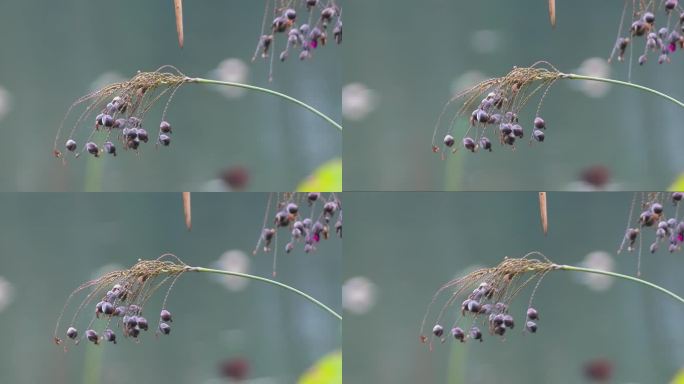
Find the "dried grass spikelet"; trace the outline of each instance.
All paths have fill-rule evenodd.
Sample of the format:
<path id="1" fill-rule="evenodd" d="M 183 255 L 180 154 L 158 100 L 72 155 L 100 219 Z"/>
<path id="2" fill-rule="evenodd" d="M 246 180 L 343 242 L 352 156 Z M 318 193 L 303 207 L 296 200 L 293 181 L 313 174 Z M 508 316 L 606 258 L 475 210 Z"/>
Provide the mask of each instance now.
<path id="1" fill-rule="evenodd" d="M 122 293 L 116 300 L 116 305 L 129 305 L 134 304 L 139 307 L 141 314 L 148 299 L 160 288 L 171 279 L 162 307 L 164 310 L 168 296 L 176 281 L 184 272 L 191 271 L 193 268 L 182 262 L 179 258 L 172 254 L 165 254 L 154 260 L 140 260 L 129 269 L 113 271 L 81 285 L 72 292 L 67 299 L 57 321 L 53 339 L 56 344 L 60 344 L 64 341 L 59 336 L 61 320 L 72 298 L 79 293 L 87 289 L 91 290 L 78 306 L 68 326 L 74 327 L 83 309 L 96 300 L 105 300 L 106 294 L 116 284 L 120 285 Z M 87 329 L 96 321 L 95 315 L 89 322 Z M 112 321 L 116 321 L 113 316 L 108 318 L 106 326 Z"/>
<path id="2" fill-rule="evenodd" d="M 454 303 L 460 304 L 460 299 L 471 299 L 476 290 L 483 284 L 487 284 L 489 290 L 481 295 L 479 301 L 482 305 L 489 304 L 493 307 L 501 303 L 507 307 L 520 292 L 524 288 L 536 280 L 535 285 L 528 304 L 530 307 L 535 292 L 544 276 L 549 272 L 559 268 L 542 254 L 538 252 L 532 252 L 520 258 L 505 258 L 501 263 L 494 267 L 477 269 L 462 277 L 450 281 L 440 287 L 433 296 L 422 321 L 420 332 L 420 340 L 424 343 L 429 342 L 431 350 L 434 335 L 428 337 L 425 333 L 425 326 L 432 307 L 444 291 L 451 290 L 451 294 L 440 310 L 434 323 L 440 324 L 447 310 L 452 307 Z M 475 325 L 478 321 L 484 323 L 488 321 L 485 313 L 478 313 L 468 316 L 467 309 L 460 308 L 456 319 L 453 324 L 454 328 L 461 321 L 471 321 L 471 326 Z M 541 257 L 541 259 L 530 258 L 535 255 Z M 490 325 L 489 329 L 492 334 L 493 330 Z"/>
<path id="3" fill-rule="evenodd" d="M 439 152 L 441 146 L 436 142 L 437 134 L 442 123 L 442 119 L 452 104 L 462 100 L 460 108 L 450 122 L 447 128 L 447 136 L 453 131 L 456 120 L 459 116 L 470 116 L 471 111 L 481 109 L 485 100 L 489 100 L 486 109 L 490 115 L 497 113 L 503 117 L 507 112 L 515 114 L 515 122 L 517 122 L 517 115 L 528 103 L 533 96 L 543 89 L 543 93 L 538 104 L 535 116 L 538 116 L 543 100 L 549 89 L 556 81 L 566 76 L 547 61 L 539 61 L 528 67 L 515 67 L 505 76 L 485 80 L 455 95 L 447 102 L 439 116 L 434 131 L 432 143 L 433 151 Z M 476 136 L 479 138 L 483 137 L 489 125 L 496 125 L 513 122 L 503 120 L 496 122 L 477 121 L 472 115 L 470 121 L 470 128 L 479 126 L 483 128 Z"/>
<path id="4" fill-rule="evenodd" d="M 184 84 L 192 80 L 173 66 L 165 65 L 152 72 L 139 72 L 129 80 L 111 84 L 77 99 L 69 108 L 58 130 L 54 143 L 53 154 L 59 158 L 63 157 L 63 152 L 57 148 L 63 141 L 76 139 L 77 131 L 82 125 L 96 114 L 108 114 L 115 120 L 121 118 L 128 119 L 132 117 L 138 119 L 141 126 L 147 112 L 163 97 L 169 95 L 162 116 L 164 121 L 168 106 L 177 90 Z M 90 132 L 86 140 L 80 140 L 79 149 L 75 152 L 78 157 L 86 148 L 83 144 L 90 141 L 96 132 L 103 129 L 107 132 L 106 141 L 118 127 L 104 126 L 96 122 L 94 127 Z M 83 104 L 87 104 L 84 111 L 78 116 L 66 139 L 61 138 L 62 130 L 72 111 Z M 117 98 L 116 108 L 112 108 L 112 101 Z"/>

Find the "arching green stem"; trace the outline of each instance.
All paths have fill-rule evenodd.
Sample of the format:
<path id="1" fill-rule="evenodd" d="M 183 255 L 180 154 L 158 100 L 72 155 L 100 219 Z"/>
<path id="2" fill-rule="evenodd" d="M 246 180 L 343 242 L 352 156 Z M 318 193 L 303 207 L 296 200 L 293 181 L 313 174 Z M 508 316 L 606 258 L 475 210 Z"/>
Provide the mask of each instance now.
<path id="1" fill-rule="evenodd" d="M 618 273 L 612 272 L 596 269 L 580 267 L 571 266 L 567 265 L 554 265 L 555 269 L 560 270 L 581 272 L 597 274 L 604 275 L 627 280 L 642 284 L 666 294 L 670 296 L 676 300 L 684 304 L 684 299 L 676 294 L 668 290 L 653 283 L 634 277 Z"/>
<path id="2" fill-rule="evenodd" d="M 186 81 L 190 83 L 194 83 L 216 85 L 221 85 L 246 89 L 261 92 L 279 97 L 302 107 L 319 116 L 332 126 L 340 131 L 344 128 L 326 115 L 313 107 L 297 99 L 282 93 L 265 88 L 241 83 L 208 79 L 200 78 L 187 78 Z"/>
<path id="3" fill-rule="evenodd" d="M 187 271 L 211 273 L 242 277 L 274 285 L 292 292 L 308 300 L 328 312 L 339 320 L 342 320 L 342 316 L 329 307 L 307 294 L 297 289 L 277 281 L 266 278 L 248 274 L 230 271 L 207 268 L 199 267 L 188 267 Z"/>
<path id="4" fill-rule="evenodd" d="M 561 74 L 561 78 L 567 79 L 584 80 L 601 82 L 623 86 L 634 88 L 643 91 L 659 96 L 674 103 L 680 107 L 684 108 L 684 103 L 668 95 L 653 89 L 647 87 L 632 83 L 618 80 L 611 79 L 598 77 L 573 74 L 566 74 Z"/>

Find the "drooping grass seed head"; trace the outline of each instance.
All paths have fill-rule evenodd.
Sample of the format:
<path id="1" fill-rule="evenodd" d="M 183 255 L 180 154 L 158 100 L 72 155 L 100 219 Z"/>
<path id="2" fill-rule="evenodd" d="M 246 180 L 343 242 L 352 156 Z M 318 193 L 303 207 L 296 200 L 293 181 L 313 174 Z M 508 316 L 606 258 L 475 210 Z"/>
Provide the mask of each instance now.
<path id="1" fill-rule="evenodd" d="M 544 119 L 540 117 L 535 117 L 534 122 L 533 120 L 534 126 L 535 128 L 540 129 L 544 129 L 546 128 Z"/>
<path id="2" fill-rule="evenodd" d="M 531 333 L 536 333 L 537 329 L 537 325 L 536 322 L 532 321 L 527 321 L 525 325 L 526 330 L 530 332 Z"/>
<path id="3" fill-rule="evenodd" d="M 293 21 L 296 19 L 297 15 L 296 10 L 292 8 L 288 8 L 283 12 L 283 16 L 285 16 L 288 20 Z"/>
<path id="4" fill-rule="evenodd" d="M 678 4 L 678 0 L 666 0 L 664 5 L 667 12 L 669 12 L 676 8 Z"/>
<path id="5" fill-rule="evenodd" d="M 286 208 L 287 210 L 290 214 L 295 215 L 298 213 L 299 208 L 297 204 L 293 203 L 289 203 Z"/>
<path id="6" fill-rule="evenodd" d="M 101 307 L 102 313 L 104 313 L 106 315 L 111 315 L 113 314 L 115 309 L 113 305 L 111 303 L 107 302 L 103 302 Z"/>
<path id="7" fill-rule="evenodd" d="M 538 311 L 534 308 L 531 307 L 527 309 L 527 313 L 526 314 L 528 319 L 531 320 L 536 320 L 539 318 L 538 313 Z"/>
<path id="8" fill-rule="evenodd" d="M 675 205 L 681 201 L 684 197 L 684 193 L 682 192 L 673 192 L 671 196 L 671 198 L 673 202 Z"/>
<path id="9" fill-rule="evenodd" d="M 504 136 L 509 136 L 511 133 L 512 135 L 512 124 L 508 123 L 504 123 L 499 126 L 499 130 L 501 135 Z"/>
<path id="10" fill-rule="evenodd" d="M 653 203 L 651 206 L 651 211 L 655 214 L 659 215 L 663 212 L 663 208 L 662 204 L 658 203 Z"/>
<path id="11" fill-rule="evenodd" d="M 102 124 L 103 126 L 108 128 L 112 128 L 114 124 L 114 120 L 112 116 L 108 114 L 106 114 L 102 116 Z"/>
<path id="12" fill-rule="evenodd" d="M 138 316 L 137 319 L 137 326 L 142 330 L 148 331 L 148 324 L 147 319 L 141 316 Z"/>
<path id="13" fill-rule="evenodd" d="M 545 138 L 545 132 L 539 129 L 535 129 L 534 131 L 533 129 L 533 136 L 535 140 L 539 142 L 543 142 Z"/>

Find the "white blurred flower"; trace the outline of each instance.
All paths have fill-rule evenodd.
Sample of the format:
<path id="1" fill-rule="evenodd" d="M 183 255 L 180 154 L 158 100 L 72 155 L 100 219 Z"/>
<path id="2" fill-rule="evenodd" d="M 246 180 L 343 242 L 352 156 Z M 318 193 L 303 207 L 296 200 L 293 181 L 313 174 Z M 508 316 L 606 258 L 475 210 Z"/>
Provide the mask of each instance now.
<path id="1" fill-rule="evenodd" d="M 0 312 L 1 312 L 12 303 L 14 296 L 14 288 L 12 284 L 7 280 L 4 277 L 0 276 Z"/>
<path id="2" fill-rule="evenodd" d="M 588 76 L 602 77 L 606 78 L 610 77 L 611 69 L 606 59 L 598 57 L 593 57 L 585 60 L 576 70 L 577 74 Z M 598 98 L 605 96 L 610 88 L 610 84 L 594 81 L 574 81 L 569 83 L 582 92 L 591 97 Z"/>
<path id="3" fill-rule="evenodd" d="M 596 269 L 612 272 L 615 267 L 615 263 L 613 257 L 608 253 L 604 251 L 593 251 L 585 256 L 585 259 L 580 264 L 581 267 Z M 596 291 L 604 291 L 612 286 L 614 278 L 608 276 L 589 273 L 577 274 L 583 284 Z"/>
<path id="4" fill-rule="evenodd" d="M 242 273 L 249 273 L 251 261 L 247 255 L 242 250 L 229 250 L 224 252 L 217 261 L 213 263 L 214 268 Z M 225 286 L 229 291 L 238 291 L 242 290 L 247 286 L 249 279 L 236 276 L 217 275 L 212 277 Z"/>
<path id="5" fill-rule="evenodd" d="M 476 70 L 472 70 L 466 72 L 462 74 L 457 78 L 452 81 L 450 89 L 453 96 L 489 78 L 488 76 L 481 72 Z"/>
<path id="6" fill-rule="evenodd" d="M 210 77 L 223 81 L 243 83 L 247 82 L 249 75 L 249 67 L 243 60 L 236 58 L 228 58 L 224 60 L 211 72 Z M 232 87 L 216 87 L 216 89 L 228 98 L 239 98 L 245 94 L 246 90 L 242 88 Z"/>
<path id="7" fill-rule="evenodd" d="M 117 72 L 112 71 L 108 71 L 100 75 L 94 80 L 90 83 L 90 91 L 96 91 L 109 85 L 115 83 L 121 82 L 127 80 L 124 76 Z"/>
<path id="8" fill-rule="evenodd" d="M 366 85 L 356 82 L 358 83 L 350 83 L 344 86 L 342 90 L 342 114 L 344 118 L 354 121 L 359 121 L 363 119 L 377 107 L 378 101 L 378 97 L 376 92 L 370 89 Z"/>
<path id="9" fill-rule="evenodd" d="M 472 46 L 473 50 L 479 53 L 484 54 L 494 53 L 500 46 L 501 38 L 499 32 L 492 30 L 479 30 L 472 33 L 470 38 L 470 42 Z"/>
<path id="10" fill-rule="evenodd" d="M 11 94 L 4 87 L 0 86 L 0 121 L 8 114 L 12 107 L 12 101 Z"/>
<path id="11" fill-rule="evenodd" d="M 377 290 L 376 285 L 367 278 L 365 277 L 357 276 L 349 279 L 345 282 L 342 288 L 342 298 L 343 308 L 354 314 L 359 315 L 367 313 L 376 304 Z"/>

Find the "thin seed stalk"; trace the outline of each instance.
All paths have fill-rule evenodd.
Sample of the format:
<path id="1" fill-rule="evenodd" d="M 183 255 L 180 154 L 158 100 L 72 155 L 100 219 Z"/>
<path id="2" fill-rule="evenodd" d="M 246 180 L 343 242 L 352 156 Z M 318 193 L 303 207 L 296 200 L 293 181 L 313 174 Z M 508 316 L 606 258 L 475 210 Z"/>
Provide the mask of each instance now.
<path id="1" fill-rule="evenodd" d="M 663 98 L 679 106 L 680 107 L 684 108 L 684 103 L 666 94 L 650 88 L 640 85 L 629 82 L 606 78 L 591 76 L 581 75 L 569 73 L 569 74 L 562 73 L 560 77 L 564 79 L 581 80 L 594 81 L 601 82 L 623 86 L 629 87 L 653 94 Z"/>
<path id="2" fill-rule="evenodd" d="M 193 83 L 215 85 L 221 85 L 246 89 L 261 92 L 282 98 L 299 106 L 304 108 L 318 116 L 324 120 L 333 127 L 340 131 L 344 130 L 342 126 L 326 115 L 315 108 L 293 97 L 276 91 L 261 87 L 241 83 L 200 78 L 191 78 L 187 77 L 185 81 L 189 83 Z"/>
<path id="3" fill-rule="evenodd" d="M 222 270 L 200 267 L 187 267 L 186 271 L 202 272 L 236 276 L 266 283 L 285 289 L 302 297 L 308 300 L 326 311 L 339 320 L 342 320 L 342 316 L 326 305 L 309 295 L 295 288 L 280 282 L 266 278 L 248 274 L 237 272 Z"/>
<path id="4" fill-rule="evenodd" d="M 651 282 L 627 275 L 622 274 L 613 272 L 590 268 L 579 267 L 567 265 L 554 265 L 554 269 L 559 270 L 581 272 L 597 274 L 604 275 L 627 280 L 642 284 L 649 287 L 657 290 L 668 295 L 678 301 L 684 304 L 684 299 L 671 291 L 668 290 Z"/>

